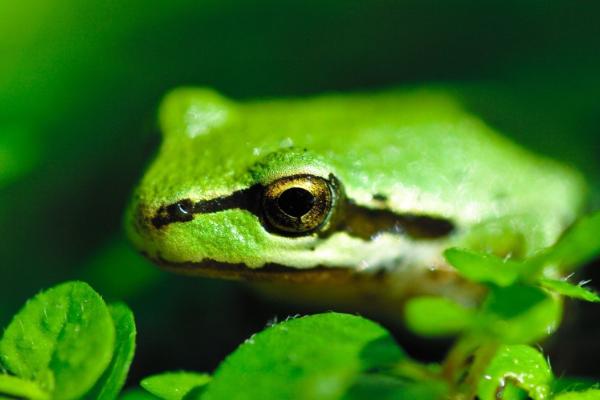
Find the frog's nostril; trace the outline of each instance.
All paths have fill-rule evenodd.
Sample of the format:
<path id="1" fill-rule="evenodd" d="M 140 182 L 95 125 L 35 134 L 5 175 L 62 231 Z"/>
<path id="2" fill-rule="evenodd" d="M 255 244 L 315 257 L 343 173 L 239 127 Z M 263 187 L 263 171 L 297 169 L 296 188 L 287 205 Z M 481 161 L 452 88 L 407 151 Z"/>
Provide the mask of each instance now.
<path id="1" fill-rule="evenodd" d="M 191 200 L 186 199 L 181 201 L 180 201 L 167 207 L 168 212 L 171 217 L 176 220 L 186 220 L 193 214 L 194 210 L 194 206 Z"/>
<path id="2" fill-rule="evenodd" d="M 190 199 L 185 199 L 166 206 L 160 207 L 157 211 L 155 216 L 152 220 L 152 224 L 157 228 L 161 228 L 163 226 L 173 222 L 187 222 L 193 220 L 194 208 L 194 204 Z"/>

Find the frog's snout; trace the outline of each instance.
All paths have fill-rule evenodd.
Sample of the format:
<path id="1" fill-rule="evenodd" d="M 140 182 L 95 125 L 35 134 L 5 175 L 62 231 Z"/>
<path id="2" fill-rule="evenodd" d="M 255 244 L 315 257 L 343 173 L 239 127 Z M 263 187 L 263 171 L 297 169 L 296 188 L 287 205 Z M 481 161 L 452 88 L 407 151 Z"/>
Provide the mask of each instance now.
<path id="1" fill-rule="evenodd" d="M 133 200 L 130 205 L 126 214 L 125 223 L 125 228 L 128 238 L 134 243 L 138 249 L 143 251 L 152 235 L 152 232 L 156 230 L 152 223 L 152 217 L 155 212 L 143 202 L 137 200 Z"/>

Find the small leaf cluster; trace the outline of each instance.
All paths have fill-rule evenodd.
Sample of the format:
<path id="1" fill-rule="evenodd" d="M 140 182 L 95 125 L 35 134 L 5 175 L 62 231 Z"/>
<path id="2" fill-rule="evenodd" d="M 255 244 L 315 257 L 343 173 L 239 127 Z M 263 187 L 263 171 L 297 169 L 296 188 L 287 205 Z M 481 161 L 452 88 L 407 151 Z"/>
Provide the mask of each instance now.
<path id="1" fill-rule="evenodd" d="M 287 320 L 268 328 L 250 338 L 223 361 L 212 376 L 187 372 L 164 373 L 147 378 L 140 385 L 155 397 L 150 397 L 142 392 L 132 392 L 126 397 L 130 400 L 141 399 L 189 400 L 234 399 L 343 399 L 348 400 L 371 399 L 413 399 L 417 400 L 478 398 L 484 400 L 531 398 L 535 400 L 551 399 L 558 400 L 580 400 L 600 398 L 600 390 L 591 383 L 555 379 L 547 360 L 539 350 L 527 345 L 497 345 L 477 348 L 472 369 L 481 370 L 481 378 L 473 382 L 469 396 L 456 392 L 444 375 L 443 366 L 421 364 L 410 358 L 396 343 L 388 331 L 371 321 L 357 316 L 332 312 Z"/>
<path id="2" fill-rule="evenodd" d="M 134 353 L 136 332 L 133 314 L 126 305 L 120 303 L 108 305 L 88 284 L 81 282 L 68 282 L 40 293 L 28 301 L 21 311 L 16 314 L 4 333 L 0 342 L 0 398 L 22 398 L 35 400 L 56 399 L 97 399 L 108 400 L 116 398 L 125 382 Z"/>
<path id="3" fill-rule="evenodd" d="M 556 330 L 561 320 L 563 297 L 592 302 L 600 302 L 600 296 L 584 286 L 585 282 L 577 284 L 569 282 L 569 272 L 600 254 L 600 212 L 583 219 L 569 230 L 555 245 L 525 259 L 515 260 L 458 248 L 449 248 L 444 254 L 448 262 L 464 277 L 487 287 L 487 295 L 478 308 L 468 307 L 445 298 L 430 296 L 413 298 L 406 306 L 405 315 L 408 326 L 416 333 L 429 337 L 460 334 L 515 344 L 537 342 Z"/>

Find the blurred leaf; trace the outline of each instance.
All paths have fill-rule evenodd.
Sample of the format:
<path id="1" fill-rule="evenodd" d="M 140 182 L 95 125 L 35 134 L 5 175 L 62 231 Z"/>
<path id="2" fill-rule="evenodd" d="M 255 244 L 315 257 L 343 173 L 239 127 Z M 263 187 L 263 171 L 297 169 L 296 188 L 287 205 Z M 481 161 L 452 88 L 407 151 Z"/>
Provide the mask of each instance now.
<path id="1" fill-rule="evenodd" d="M 451 335 L 458 333 L 470 325 L 473 320 L 474 315 L 474 311 L 466 308 L 459 304 L 449 299 L 441 297 L 424 297 L 412 298 L 406 305 L 405 310 L 405 320 L 408 328 L 418 334 L 431 337 Z"/>
<path id="2" fill-rule="evenodd" d="M 263 399 L 306 398 L 335 399 L 340 398 L 361 372 L 388 367 L 401 361 L 406 360 L 406 356 L 386 330 L 371 321 L 351 315 L 335 313 L 328 313 L 288 320 L 271 327 L 251 337 L 220 364 L 202 397 L 203 400 L 216 399 Z"/>
<path id="3" fill-rule="evenodd" d="M 453 248 L 448 249 L 443 253 L 447 261 L 457 269 L 461 275 L 476 282 L 491 283 L 501 286 L 507 286 L 513 284 L 522 276 L 526 274 L 530 275 L 537 272 L 541 271 L 543 266 L 557 264 L 562 272 L 574 269 L 592 260 L 600 254 L 600 212 L 588 216 L 584 217 L 567 231 L 554 246 L 544 250 L 540 254 L 522 262 L 501 259 L 493 255 L 480 253 L 468 250 Z"/>
<path id="4" fill-rule="evenodd" d="M 4 395 L 12 397 L 22 398 L 34 400 L 45 400 L 50 398 L 49 394 L 44 391 L 34 382 L 26 380 L 13 376 L 0 373 L 0 398 Z"/>
<path id="5" fill-rule="evenodd" d="M 554 380 L 552 385 L 552 389 L 553 393 L 558 394 L 565 392 L 576 392 L 583 391 L 591 389 L 600 389 L 600 383 L 589 379 L 584 378 L 562 377 Z"/>
<path id="6" fill-rule="evenodd" d="M 504 260 L 492 255 L 485 254 L 457 248 L 451 248 L 444 251 L 444 256 L 449 263 L 458 270 L 461 275 L 475 282 L 492 283 L 501 286 L 508 286 L 516 281 L 523 270 L 523 264 L 509 260 Z"/>
<path id="7" fill-rule="evenodd" d="M 442 399 L 448 394 L 448 386 L 441 381 L 408 381 L 387 375 L 375 374 L 360 375 L 353 386 L 341 397 L 345 400 L 361 400 L 365 399 L 390 400 L 404 399 L 419 400 L 423 400 Z"/>
<path id="8" fill-rule="evenodd" d="M 562 304 L 559 296 L 554 296 L 539 288 L 522 285 L 514 285 L 503 288 L 499 287 L 490 289 L 490 293 L 484 303 L 476 323 L 479 330 L 484 333 L 506 343 L 531 343 L 550 335 L 558 327 L 562 314 Z"/>
<path id="9" fill-rule="evenodd" d="M 167 400 L 181 400 L 194 389 L 204 386 L 209 383 L 211 379 L 210 375 L 192 372 L 181 371 L 177 372 L 168 372 L 155 375 L 148 377 L 141 381 L 140 385 L 146 390 L 159 398 Z"/>
<path id="10" fill-rule="evenodd" d="M 546 264 L 557 264 L 562 272 L 567 272 L 576 268 L 592 260 L 600 254 L 600 211 L 596 213 L 583 217 L 564 234 L 556 244 L 542 253 L 534 259 L 535 262 Z"/>
<path id="11" fill-rule="evenodd" d="M 558 280 L 542 278 L 539 282 L 541 286 L 549 290 L 557 293 L 561 295 L 573 298 L 587 301 L 592 302 L 600 302 L 600 296 L 588 289 L 584 287 L 577 285 L 572 284 L 564 280 Z"/>
<path id="12" fill-rule="evenodd" d="M 507 398 L 500 395 L 503 390 L 507 388 L 509 383 L 526 391 L 533 400 L 547 400 L 550 394 L 550 384 L 553 378 L 552 373 L 543 355 L 532 347 L 524 345 L 505 345 L 500 347 L 486 369 L 478 384 L 477 393 L 481 400 L 495 400 L 499 398 Z"/>
<path id="13" fill-rule="evenodd" d="M 133 390 L 128 390 L 122 393 L 118 398 L 120 400 L 160 400 L 160 398 L 155 396 L 148 392 L 144 390 L 140 389 L 131 389 Z"/>
<path id="14" fill-rule="evenodd" d="M 113 319 L 116 331 L 116 337 L 115 348 L 110 364 L 91 392 L 86 395 L 86 398 L 92 400 L 111 400 L 116 398 L 125 383 L 130 366 L 134 356 L 135 348 L 136 330 L 134 317 L 132 312 L 125 304 L 117 303 L 109 306 L 109 310 Z"/>
<path id="15" fill-rule="evenodd" d="M 53 398 L 68 399 L 79 398 L 92 387 L 110 362 L 115 342 L 115 329 L 107 307 L 101 297 L 88 285 L 82 282 L 68 282 L 42 292 L 27 302 L 23 309 L 15 316 L 5 332 L 0 343 L 0 356 L 2 363 L 9 371 L 22 378 L 37 381 L 44 390 L 51 391 Z"/>
<path id="16" fill-rule="evenodd" d="M 591 389 L 586 391 L 576 392 L 572 392 L 562 393 L 554 397 L 554 400 L 596 400 L 600 399 L 600 389 Z"/>

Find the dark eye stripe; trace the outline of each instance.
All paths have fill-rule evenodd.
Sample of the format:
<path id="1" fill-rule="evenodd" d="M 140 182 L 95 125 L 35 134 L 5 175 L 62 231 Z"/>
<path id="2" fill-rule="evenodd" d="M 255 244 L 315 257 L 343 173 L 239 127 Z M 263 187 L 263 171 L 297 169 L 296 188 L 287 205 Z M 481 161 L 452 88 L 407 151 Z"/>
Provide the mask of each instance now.
<path id="1" fill-rule="evenodd" d="M 451 234 L 455 228 L 454 224 L 449 220 L 441 217 L 411 214 L 397 214 L 389 210 L 368 208 L 354 203 L 351 199 L 344 199 L 342 194 L 338 204 L 339 209 L 335 218 L 325 232 L 316 232 L 319 236 L 326 237 L 336 232 L 344 231 L 352 236 L 367 240 L 381 233 L 387 232 L 408 236 L 415 239 L 429 240 L 442 238 Z M 266 230 L 275 233 L 264 219 L 261 197 L 266 187 L 257 184 L 245 189 L 237 191 L 229 195 L 201 201 L 195 203 L 188 199 L 183 199 L 175 203 L 160 207 L 151 221 L 154 227 L 159 229 L 172 223 L 192 221 L 195 214 L 203 214 L 214 213 L 231 209 L 239 209 L 246 210 L 259 217 Z M 333 175 L 330 179 L 337 181 Z"/>
<path id="2" fill-rule="evenodd" d="M 259 213 L 260 201 L 260 194 L 263 189 L 262 185 L 255 185 L 249 188 L 237 191 L 228 196 L 219 197 L 212 199 L 200 201 L 195 203 L 188 199 L 184 199 L 169 205 L 160 207 L 153 218 L 152 223 L 156 228 L 160 228 L 166 225 L 177 222 L 187 222 L 192 220 L 194 214 L 203 214 L 214 213 L 230 209 L 245 209 L 255 214 Z"/>
<path id="3" fill-rule="evenodd" d="M 415 239 L 438 239 L 449 235 L 454 231 L 455 227 L 453 223 L 449 220 L 444 218 L 424 215 L 406 214 L 397 214 L 389 210 L 377 209 L 370 209 L 353 203 L 352 201 L 348 201 L 345 206 L 346 210 L 345 215 L 341 217 L 337 230 L 343 230 L 354 236 L 367 240 L 381 233 L 385 232 L 403 234 L 407 235 Z"/>

